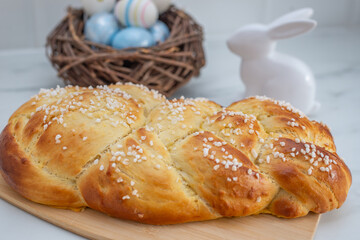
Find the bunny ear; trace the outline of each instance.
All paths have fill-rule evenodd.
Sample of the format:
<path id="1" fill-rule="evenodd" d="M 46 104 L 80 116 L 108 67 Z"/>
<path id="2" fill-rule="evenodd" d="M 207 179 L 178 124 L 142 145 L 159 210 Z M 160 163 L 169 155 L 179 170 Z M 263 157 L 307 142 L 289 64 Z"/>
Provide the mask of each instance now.
<path id="1" fill-rule="evenodd" d="M 313 15 L 314 11 L 312 8 L 303 8 L 286 14 L 278 18 L 271 23 L 271 25 L 276 25 L 285 22 L 296 20 L 303 20 L 308 19 Z"/>
<path id="2" fill-rule="evenodd" d="M 316 21 L 312 20 L 294 20 L 296 21 L 292 21 L 281 23 L 275 26 L 270 27 L 268 31 L 268 35 L 270 38 L 275 40 L 280 39 L 290 38 L 310 31 L 311 30 L 317 25 Z"/>

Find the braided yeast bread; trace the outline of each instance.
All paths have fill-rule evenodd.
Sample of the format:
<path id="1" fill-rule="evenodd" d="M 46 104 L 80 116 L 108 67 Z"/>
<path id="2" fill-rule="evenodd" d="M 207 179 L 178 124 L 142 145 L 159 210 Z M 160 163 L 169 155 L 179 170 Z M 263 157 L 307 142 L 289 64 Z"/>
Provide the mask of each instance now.
<path id="1" fill-rule="evenodd" d="M 329 129 L 324 125 L 310 120 L 300 112 L 285 103 L 259 97 L 242 100 L 224 108 L 206 99 L 183 99 L 167 100 L 161 95 L 142 86 L 130 85 L 113 85 L 107 87 L 89 88 L 71 87 L 43 90 L 15 112 L 0 137 L 0 169 L 4 178 L 10 186 L 26 198 L 36 202 L 57 207 L 75 209 L 89 207 L 112 216 L 152 224 L 170 224 L 213 219 L 222 217 L 243 216 L 262 213 L 269 213 L 280 217 L 291 218 L 307 215 L 309 211 L 317 213 L 323 213 L 341 206 L 345 200 L 351 183 L 351 173 L 337 153 Z"/>

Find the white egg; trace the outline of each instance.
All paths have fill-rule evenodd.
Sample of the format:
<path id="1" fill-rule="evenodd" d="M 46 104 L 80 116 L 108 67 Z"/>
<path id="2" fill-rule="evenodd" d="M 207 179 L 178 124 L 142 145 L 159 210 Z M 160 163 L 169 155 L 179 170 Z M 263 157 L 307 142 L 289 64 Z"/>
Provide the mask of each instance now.
<path id="1" fill-rule="evenodd" d="M 122 25 L 128 27 L 132 26 L 139 27 L 149 28 L 155 24 L 159 16 L 158 10 L 152 0 L 121 0 L 116 4 L 114 13 Z"/>
<path id="2" fill-rule="evenodd" d="M 156 6 L 160 14 L 164 12 L 169 9 L 169 8 L 172 3 L 172 1 L 170 0 L 152 0 Z"/>
<path id="3" fill-rule="evenodd" d="M 88 15 L 92 15 L 99 12 L 110 12 L 113 8 L 115 4 L 116 0 L 81 0 L 83 7 L 85 11 Z"/>

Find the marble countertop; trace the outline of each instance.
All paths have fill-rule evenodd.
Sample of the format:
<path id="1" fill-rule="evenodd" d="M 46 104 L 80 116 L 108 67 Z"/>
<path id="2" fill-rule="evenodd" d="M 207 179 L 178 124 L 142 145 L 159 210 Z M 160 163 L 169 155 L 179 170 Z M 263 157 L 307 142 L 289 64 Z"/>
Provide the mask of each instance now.
<path id="1" fill-rule="evenodd" d="M 318 229 L 315 236 L 315 240 L 342 239 L 359 239 L 360 233 L 359 223 L 360 215 L 360 162 L 357 158 L 360 140 L 360 27 L 340 28 L 319 29 L 308 35 L 279 43 L 278 48 L 282 51 L 296 56 L 304 61 L 313 69 L 317 84 L 317 98 L 322 104 L 320 111 L 309 117 L 324 122 L 331 128 L 339 154 L 344 158 L 352 173 L 353 183 L 346 201 L 341 208 L 322 215 Z M 50 88 L 59 85 L 63 85 L 45 56 L 43 48 L 37 49 L 12 50 L 0 51 L 0 129 L 5 126 L 10 115 L 23 103 L 38 92 L 40 88 Z M 177 93 L 176 97 L 183 95 L 187 97 L 206 97 L 223 105 L 227 105 L 234 101 L 241 99 L 244 87 L 239 79 L 238 73 L 240 60 L 226 49 L 224 36 L 210 36 L 205 42 L 207 64 L 199 78 L 194 79 Z M 39 219 L 11 205 L 0 199 L 0 225 L 1 239 L 84 239 L 78 236 Z"/>

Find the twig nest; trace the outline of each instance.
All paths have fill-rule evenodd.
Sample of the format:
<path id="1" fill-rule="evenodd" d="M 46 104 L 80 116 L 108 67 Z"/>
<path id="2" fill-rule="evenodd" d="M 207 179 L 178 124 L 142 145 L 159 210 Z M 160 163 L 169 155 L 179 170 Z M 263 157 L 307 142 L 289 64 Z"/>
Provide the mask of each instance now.
<path id="1" fill-rule="evenodd" d="M 156 40 L 159 43 L 151 47 L 124 48 L 120 50 L 103 44 L 87 40 L 84 35 L 84 13 L 82 9 L 75 9 L 69 8 L 67 16 L 61 21 L 49 35 L 47 39 L 47 54 L 54 67 L 58 70 L 58 75 L 68 84 L 83 86 L 93 86 L 111 84 L 119 82 L 131 82 L 137 84 L 142 84 L 150 88 L 155 89 L 167 96 L 171 95 L 180 87 L 187 83 L 193 76 L 197 76 L 202 68 L 205 64 L 205 58 L 202 44 L 203 38 L 203 33 L 202 29 L 188 14 L 172 5 L 168 10 L 159 16 L 159 20 L 165 23 L 169 30 L 169 37 L 163 42 Z"/>

